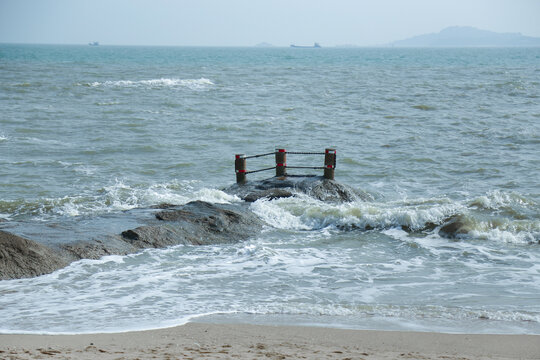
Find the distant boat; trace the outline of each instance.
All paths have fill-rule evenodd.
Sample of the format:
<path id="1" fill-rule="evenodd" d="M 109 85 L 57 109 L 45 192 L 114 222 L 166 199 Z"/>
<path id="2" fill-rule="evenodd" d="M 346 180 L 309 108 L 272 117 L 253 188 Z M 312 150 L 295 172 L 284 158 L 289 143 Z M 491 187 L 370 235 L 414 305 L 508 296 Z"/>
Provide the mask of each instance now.
<path id="1" fill-rule="evenodd" d="M 95 42 L 91 42 L 87 45 L 94 46 L 99 46 L 99 42 L 97 41 L 93 41 Z"/>
<path id="2" fill-rule="evenodd" d="M 307 46 L 293 45 L 295 44 L 290 45 L 290 47 L 295 48 L 321 48 L 320 44 L 316 42 L 315 42 L 313 46 Z"/>

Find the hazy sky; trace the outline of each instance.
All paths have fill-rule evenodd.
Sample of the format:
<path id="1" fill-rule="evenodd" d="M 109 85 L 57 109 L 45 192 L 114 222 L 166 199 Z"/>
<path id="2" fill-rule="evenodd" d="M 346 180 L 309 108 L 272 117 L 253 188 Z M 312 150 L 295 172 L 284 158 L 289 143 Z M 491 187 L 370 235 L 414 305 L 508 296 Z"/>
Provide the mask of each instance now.
<path id="1" fill-rule="evenodd" d="M 437 32 L 446 27 L 455 25 L 468 26 L 499 32 L 519 32 L 529 36 L 540 37 L 540 0 L 294 0 L 40 0 L 0 0 L 0 42 L 17 43 L 85 44 L 91 41 L 98 41 L 102 44 L 127 45 L 250 46 L 264 41 L 279 46 L 287 46 L 292 43 L 301 44 L 311 44 L 316 41 L 325 46 L 352 44 L 366 46 L 382 44 L 425 33 Z"/>

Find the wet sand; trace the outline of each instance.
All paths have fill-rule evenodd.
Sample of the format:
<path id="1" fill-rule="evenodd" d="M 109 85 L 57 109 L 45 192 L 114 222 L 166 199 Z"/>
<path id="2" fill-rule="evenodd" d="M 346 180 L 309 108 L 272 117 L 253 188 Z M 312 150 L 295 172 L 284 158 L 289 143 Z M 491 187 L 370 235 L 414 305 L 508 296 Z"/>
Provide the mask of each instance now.
<path id="1" fill-rule="evenodd" d="M 263 326 L 258 325 L 189 323 L 183 326 L 147 331 L 105 334 L 63 335 L 0 335 L 0 358 L 5 359 L 262 359 L 458 359 L 540 359 L 540 335 L 479 335 L 353 330 L 332 329 L 315 327 Z"/>

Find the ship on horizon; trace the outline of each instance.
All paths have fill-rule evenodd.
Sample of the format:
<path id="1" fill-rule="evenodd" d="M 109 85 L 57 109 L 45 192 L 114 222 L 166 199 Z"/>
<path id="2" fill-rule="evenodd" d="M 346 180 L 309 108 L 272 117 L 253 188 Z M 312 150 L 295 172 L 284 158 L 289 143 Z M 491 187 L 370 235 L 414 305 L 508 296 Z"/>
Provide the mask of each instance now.
<path id="1" fill-rule="evenodd" d="M 316 42 L 315 42 L 313 46 L 304 46 L 292 44 L 291 43 L 290 47 L 295 48 L 321 48 L 320 44 Z"/>
<path id="2" fill-rule="evenodd" d="M 93 46 L 99 46 L 99 42 L 97 41 L 92 41 L 94 42 L 89 42 L 88 45 Z"/>

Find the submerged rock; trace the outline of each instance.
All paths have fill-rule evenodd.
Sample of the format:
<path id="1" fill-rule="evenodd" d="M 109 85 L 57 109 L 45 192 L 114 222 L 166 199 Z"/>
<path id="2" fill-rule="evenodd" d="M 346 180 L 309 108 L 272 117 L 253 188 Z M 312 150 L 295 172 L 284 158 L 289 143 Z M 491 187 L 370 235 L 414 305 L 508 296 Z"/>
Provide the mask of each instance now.
<path id="1" fill-rule="evenodd" d="M 325 178 L 321 176 L 287 176 L 283 177 L 275 177 L 258 181 L 249 181 L 244 184 L 234 184 L 222 190 L 228 193 L 235 195 L 248 202 L 252 202 L 262 198 L 276 199 L 276 198 L 293 196 L 295 192 L 303 193 L 322 201 L 339 202 L 351 202 L 357 200 L 363 200 L 372 199 L 369 194 L 360 192 L 346 185 Z"/>
<path id="2" fill-rule="evenodd" d="M 461 235 L 465 235 L 469 232 L 466 221 L 465 217 L 462 215 L 455 215 L 445 220 L 443 226 L 439 230 L 438 234 L 443 237 L 453 239 L 457 238 Z"/>

